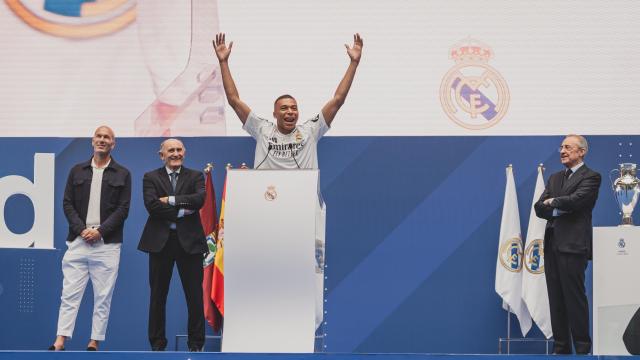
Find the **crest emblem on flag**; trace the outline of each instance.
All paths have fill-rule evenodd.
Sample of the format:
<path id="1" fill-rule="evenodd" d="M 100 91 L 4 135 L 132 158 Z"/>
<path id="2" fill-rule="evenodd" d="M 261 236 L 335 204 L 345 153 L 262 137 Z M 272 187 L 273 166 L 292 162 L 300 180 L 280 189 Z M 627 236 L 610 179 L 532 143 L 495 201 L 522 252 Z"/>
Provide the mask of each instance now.
<path id="1" fill-rule="evenodd" d="M 468 38 L 459 42 L 450 49 L 450 57 L 457 64 L 447 72 L 442 81 L 440 89 L 440 100 L 444 111 L 451 120 L 462 127 L 473 130 L 485 129 L 493 126 L 499 122 L 507 112 L 509 104 L 509 89 L 503 77 L 492 67 L 488 63 L 493 56 L 493 50 L 487 45 L 477 40 Z"/>
<path id="2" fill-rule="evenodd" d="M 542 239 L 536 239 L 530 242 L 525 251 L 525 255 L 524 264 L 527 271 L 533 274 L 540 274 L 544 273 L 544 247 Z"/>
<path id="3" fill-rule="evenodd" d="M 78 0 L 74 1 L 64 0 L 4 0 L 9 8 L 24 22 L 36 30 L 52 35 L 67 38 L 86 39 L 111 34 L 122 29 L 134 21 L 136 17 L 136 0 Z"/>
<path id="4" fill-rule="evenodd" d="M 507 240 L 501 247 L 499 257 L 501 265 L 506 269 L 512 272 L 520 272 L 522 269 L 522 261 L 523 253 L 522 242 L 519 237 Z"/>
<path id="5" fill-rule="evenodd" d="M 209 251 L 205 258 L 203 260 L 203 268 L 205 268 L 210 265 L 214 262 L 215 256 L 217 249 L 215 232 L 211 232 L 206 238 L 206 243 Z"/>

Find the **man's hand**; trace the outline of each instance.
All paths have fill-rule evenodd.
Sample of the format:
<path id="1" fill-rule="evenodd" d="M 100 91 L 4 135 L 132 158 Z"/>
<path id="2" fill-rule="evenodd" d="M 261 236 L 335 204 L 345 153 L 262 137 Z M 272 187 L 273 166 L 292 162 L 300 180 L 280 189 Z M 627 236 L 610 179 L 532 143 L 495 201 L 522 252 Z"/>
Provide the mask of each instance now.
<path id="1" fill-rule="evenodd" d="M 80 235 L 85 241 L 86 242 L 91 244 L 101 239 L 102 236 L 98 230 L 94 228 L 86 228 L 86 229 L 82 231 Z"/>
<path id="2" fill-rule="evenodd" d="M 229 58 L 233 43 L 234 42 L 230 42 L 228 47 L 226 46 L 225 41 L 225 33 L 218 33 L 213 43 L 214 49 L 219 62 L 226 62 Z"/>
<path id="3" fill-rule="evenodd" d="M 543 201 L 544 206 L 545 205 L 548 206 L 552 206 L 551 203 L 553 202 L 554 198 L 550 198 Z"/>
<path id="4" fill-rule="evenodd" d="M 163 197 L 159 198 L 159 201 L 163 203 L 164 204 L 168 204 L 169 198 L 167 197 Z"/>
<path id="5" fill-rule="evenodd" d="M 350 48 L 348 44 L 345 44 L 346 49 L 351 61 L 358 63 L 359 63 L 361 56 L 363 44 L 363 40 L 357 32 L 354 36 L 354 42 L 352 48 L 351 46 Z M 224 33 L 223 35 L 223 43 L 224 41 Z"/>

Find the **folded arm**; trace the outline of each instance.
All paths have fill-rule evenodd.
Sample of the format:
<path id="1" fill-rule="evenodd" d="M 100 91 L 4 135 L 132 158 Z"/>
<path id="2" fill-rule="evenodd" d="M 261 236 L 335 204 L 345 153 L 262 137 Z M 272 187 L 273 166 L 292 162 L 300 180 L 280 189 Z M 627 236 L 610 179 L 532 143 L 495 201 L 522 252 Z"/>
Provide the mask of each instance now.
<path id="1" fill-rule="evenodd" d="M 176 207 L 195 211 L 200 209 L 204 205 L 205 197 L 205 186 L 204 177 L 202 173 L 200 173 L 195 176 L 194 181 L 194 193 L 175 195 L 175 205 Z"/>
<path id="2" fill-rule="evenodd" d="M 544 202 L 550 198 L 549 187 L 550 178 L 545 188 L 538 201 L 534 205 L 535 212 L 537 217 L 549 220 L 553 219 L 553 207 L 552 207 Z"/>
<path id="3" fill-rule="evenodd" d="M 177 218 L 178 210 L 177 208 L 166 203 L 160 200 L 161 198 L 154 180 L 149 174 L 145 174 L 143 178 L 143 196 L 145 207 L 151 217 L 158 217 L 168 221 L 175 222 Z"/>
<path id="4" fill-rule="evenodd" d="M 599 173 L 595 173 L 582 179 L 578 185 L 575 191 L 568 195 L 555 197 L 551 204 L 553 207 L 563 211 L 571 212 L 587 210 L 591 210 L 593 207 L 597 198 L 599 189 L 601 182 L 601 177 Z"/>

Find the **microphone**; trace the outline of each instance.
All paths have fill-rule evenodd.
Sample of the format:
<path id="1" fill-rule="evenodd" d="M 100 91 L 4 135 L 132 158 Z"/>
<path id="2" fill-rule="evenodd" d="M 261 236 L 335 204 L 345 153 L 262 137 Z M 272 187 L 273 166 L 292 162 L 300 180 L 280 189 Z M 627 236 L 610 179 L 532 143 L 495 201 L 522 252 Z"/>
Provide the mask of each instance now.
<path id="1" fill-rule="evenodd" d="M 290 143 L 289 146 L 290 152 L 291 150 L 291 155 L 294 160 L 296 164 L 298 169 L 300 169 L 300 166 L 294 154 L 293 147 L 293 143 Z"/>
<path id="2" fill-rule="evenodd" d="M 255 168 L 255 169 L 259 169 L 260 166 L 265 162 L 269 155 L 269 154 L 273 147 L 271 143 L 269 143 L 268 146 L 267 152 L 265 156 L 262 160 Z"/>

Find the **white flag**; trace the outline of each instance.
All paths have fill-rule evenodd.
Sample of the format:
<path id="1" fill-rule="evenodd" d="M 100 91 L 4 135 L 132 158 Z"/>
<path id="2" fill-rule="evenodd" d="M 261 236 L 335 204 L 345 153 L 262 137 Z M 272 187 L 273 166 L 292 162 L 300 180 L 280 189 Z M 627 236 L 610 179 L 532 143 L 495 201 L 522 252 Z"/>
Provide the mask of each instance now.
<path id="1" fill-rule="evenodd" d="M 522 296 L 533 319 L 548 340 L 552 336 L 552 332 L 548 297 L 545 274 L 544 249 L 544 239 L 546 220 L 537 217 L 535 213 L 534 204 L 539 199 L 545 188 L 542 166 L 538 170 L 537 180 L 532 202 L 525 247 Z"/>
<path id="2" fill-rule="evenodd" d="M 532 319 L 522 298 L 522 269 L 523 249 L 520 226 L 517 197 L 515 183 L 511 165 L 506 170 L 506 183 L 504 201 L 500 231 L 500 235 L 496 268 L 495 290 L 500 295 L 503 300 L 503 308 L 510 311 L 516 315 L 519 321 L 522 334 L 525 337 L 532 325 Z"/>

